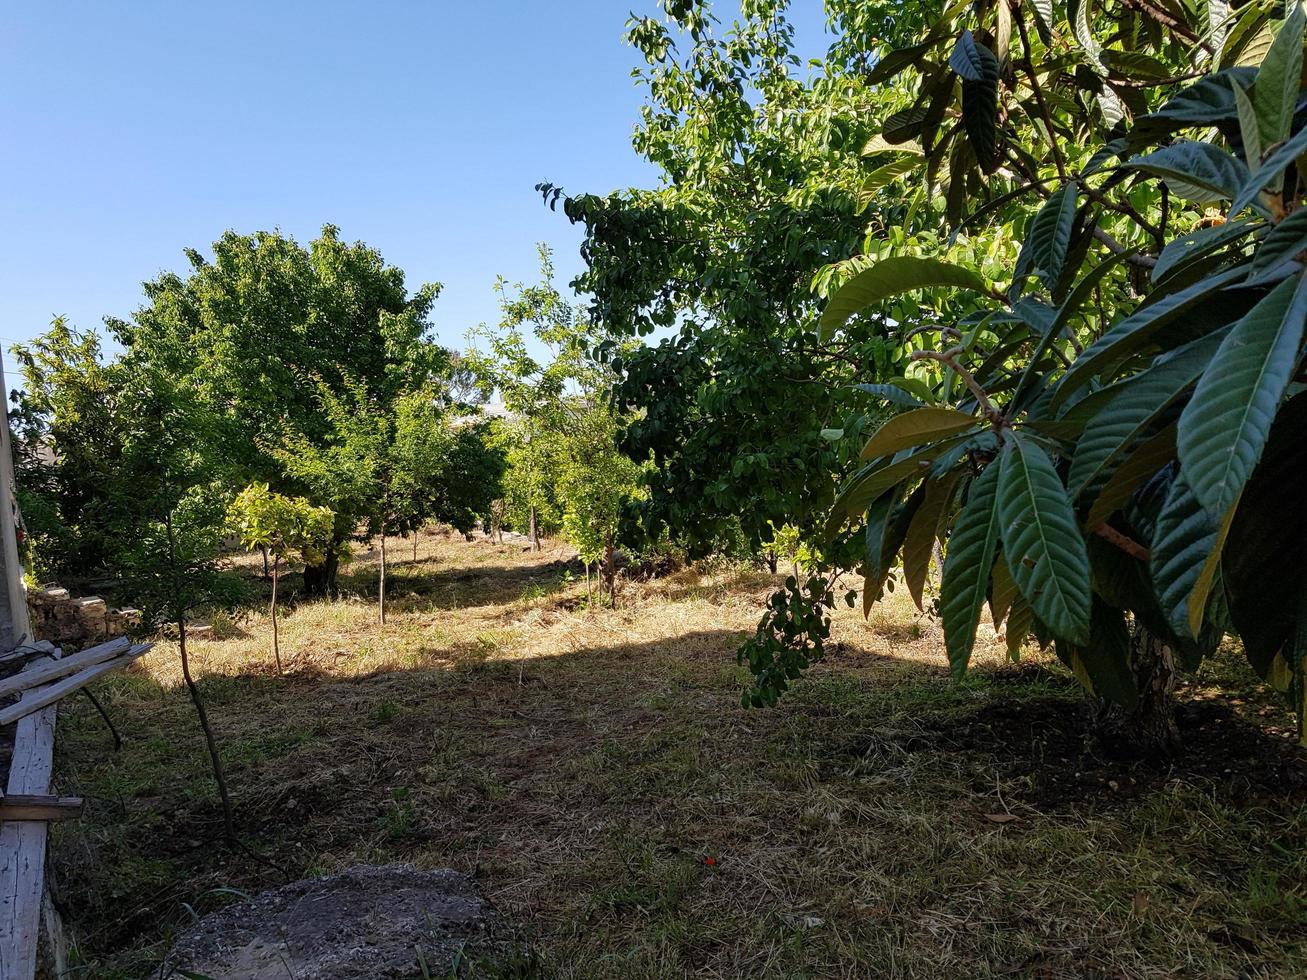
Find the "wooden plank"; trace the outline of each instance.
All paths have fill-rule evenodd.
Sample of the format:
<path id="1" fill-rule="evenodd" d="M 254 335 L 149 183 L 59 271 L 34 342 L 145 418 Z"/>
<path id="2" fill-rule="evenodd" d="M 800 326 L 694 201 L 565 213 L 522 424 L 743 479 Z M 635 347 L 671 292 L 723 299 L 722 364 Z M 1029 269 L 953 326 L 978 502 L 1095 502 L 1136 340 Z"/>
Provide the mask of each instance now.
<path id="1" fill-rule="evenodd" d="M 123 666 L 141 656 L 151 648 L 152 644 L 141 644 L 130 648 L 122 655 L 108 661 L 85 668 L 78 673 L 52 684 L 25 692 L 20 701 L 0 710 L 0 725 L 10 724 L 56 702 L 71 693 L 85 686 L 99 677 Z"/>
<path id="2" fill-rule="evenodd" d="M 33 669 L 23 671 L 8 678 L 0 679 L 0 697 L 33 688 L 126 653 L 131 647 L 130 641 L 122 636 L 73 655 L 48 661 Z"/>
<path id="3" fill-rule="evenodd" d="M 80 816 L 84 805 L 83 798 L 32 794 L 13 794 L 0 799 L 0 822 L 17 821 L 47 821 L 72 819 Z"/>
<path id="4" fill-rule="evenodd" d="M 17 662 L 39 655 L 49 655 L 55 652 L 57 648 L 48 641 L 41 640 L 25 644 L 16 649 L 0 655 L 0 665 Z"/>
<path id="5" fill-rule="evenodd" d="M 38 932 L 44 891 L 45 858 L 48 824 L 44 822 L 18 821 L 0 824 L 0 978 L 7 980 L 33 980 L 37 963 Z M 51 705 L 26 715 L 18 724 L 6 795 L 44 795 L 49 793 L 57 706 Z M 27 669 L 33 669 L 40 664 L 29 664 Z M 23 700 L 33 695 L 25 693 Z"/>

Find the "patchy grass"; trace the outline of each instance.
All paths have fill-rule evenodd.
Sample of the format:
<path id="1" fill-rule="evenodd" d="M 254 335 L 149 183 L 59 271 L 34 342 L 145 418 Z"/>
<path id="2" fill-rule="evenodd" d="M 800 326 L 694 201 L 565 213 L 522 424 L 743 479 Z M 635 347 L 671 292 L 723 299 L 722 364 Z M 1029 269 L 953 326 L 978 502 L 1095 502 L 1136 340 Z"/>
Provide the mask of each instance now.
<path id="1" fill-rule="evenodd" d="M 269 863 L 217 845 L 219 810 L 172 646 L 162 642 L 136 669 L 103 681 L 100 692 L 130 741 L 116 754 L 91 710 L 70 700 L 60 721 L 59 790 L 89 797 L 85 820 L 58 828 L 53 856 L 81 956 L 95 978 L 143 977 L 186 923 L 242 893 L 363 862 L 401 861 L 474 873 L 493 901 L 533 939 L 546 975 L 562 977 L 1150 976 L 1302 975 L 1307 969 L 1307 771 L 1288 737 L 1289 717 L 1228 655 L 1191 683 L 1182 720 L 1193 750 L 1167 770 L 1113 757 L 1086 734 L 1084 703 L 1064 670 L 1036 654 L 1021 666 L 1004 663 L 998 641 L 982 643 L 974 674 L 961 685 L 949 682 L 938 628 L 899 597 L 865 624 L 854 611 L 839 613 L 831 656 L 775 710 L 743 712 L 734 648 L 755 623 L 772 578 L 755 573 L 682 573 L 624 590 L 618 610 L 588 609 L 568 553 L 433 535 L 422 538 L 417 562 L 400 546 L 387 588 L 395 598 L 386 627 L 376 626 L 372 558 L 350 565 L 342 600 L 287 608 L 281 623 L 287 677 L 274 676 L 265 615 L 227 623 L 192 650 L 222 743 L 245 841 Z"/>

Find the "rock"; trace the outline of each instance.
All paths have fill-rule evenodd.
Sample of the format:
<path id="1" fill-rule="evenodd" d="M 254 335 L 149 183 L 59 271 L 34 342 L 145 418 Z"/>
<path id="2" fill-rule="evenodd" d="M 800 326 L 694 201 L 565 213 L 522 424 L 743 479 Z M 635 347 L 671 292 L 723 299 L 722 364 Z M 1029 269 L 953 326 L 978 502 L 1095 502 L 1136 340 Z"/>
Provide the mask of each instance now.
<path id="1" fill-rule="evenodd" d="M 451 870 L 421 871 L 409 865 L 360 866 L 335 875 L 295 882 L 210 914 L 180 937 L 156 978 L 178 978 L 191 974 L 219 980 L 403 980 L 425 976 L 447 977 L 475 965 L 480 969 L 519 961 L 522 952 L 497 914 L 488 906 L 471 878 Z"/>

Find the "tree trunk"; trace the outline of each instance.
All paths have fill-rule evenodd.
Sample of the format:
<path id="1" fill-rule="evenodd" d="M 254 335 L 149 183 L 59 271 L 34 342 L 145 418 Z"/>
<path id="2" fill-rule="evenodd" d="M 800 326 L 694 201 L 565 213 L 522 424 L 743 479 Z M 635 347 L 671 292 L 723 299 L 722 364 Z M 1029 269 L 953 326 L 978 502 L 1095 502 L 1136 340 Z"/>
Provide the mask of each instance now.
<path id="1" fill-rule="evenodd" d="M 181 583 L 174 578 L 175 602 L 174 617 L 178 628 L 179 648 L 183 677 L 198 717 L 210 758 L 213 775 L 219 792 L 223 814 L 225 834 L 229 841 L 236 841 L 233 813 L 220 755 L 201 694 L 190 673 L 185 620 L 185 603 L 181 596 Z M 167 538 L 169 570 L 176 576 L 176 552 L 172 516 L 170 511 L 165 518 Z"/>
<path id="2" fill-rule="evenodd" d="M 615 608 L 615 578 L 616 574 L 615 557 L 615 547 L 611 535 L 605 543 L 603 574 L 609 594 L 610 608 Z"/>
<path id="3" fill-rule="evenodd" d="M 537 512 L 534 505 L 530 507 L 529 518 L 529 537 L 532 548 L 536 551 L 541 551 L 541 546 L 539 540 L 538 533 Z"/>
<path id="4" fill-rule="evenodd" d="M 1176 670 L 1173 652 L 1161 640 L 1136 623 L 1131 636 L 1131 663 L 1139 685 L 1138 701 L 1127 719 L 1127 726 L 1147 754 L 1162 757 L 1174 755 L 1180 747 L 1180 734 L 1175 720 L 1173 696 L 1176 683 Z"/>
<path id="5" fill-rule="evenodd" d="M 263 568 L 263 577 L 265 580 L 269 578 L 269 557 L 268 548 L 265 546 L 260 546 Z"/>
<path id="6" fill-rule="evenodd" d="M 386 533 L 383 525 L 380 538 L 379 596 L 379 621 L 383 626 L 386 622 L 385 591 L 386 569 Z"/>
<path id="7" fill-rule="evenodd" d="M 336 595 L 339 560 L 336 552 L 337 542 L 333 542 L 324 562 L 319 565 L 307 566 L 304 571 L 304 590 L 306 595 L 317 598 Z"/>
<path id="8" fill-rule="evenodd" d="M 775 551 L 768 551 L 766 554 L 766 561 L 770 574 L 775 575 L 778 571 L 778 556 Z"/>
<path id="9" fill-rule="evenodd" d="M 187 646 L 184 615 L 177 619 L 179 634 L 179 646 L 184 680 L 196 711 L 210 758 L 213 776 L 219 792 L 223 814 L 225 835 L 229 841 L 236 841 L 236 835 L 233 813 L 220 754 L 207 714 L 203 699 L 190 673 Z"/>
<path id="10" fill-rule="evenodd" d="M 277 607 L 277 592 L 278 588 L 280 555 L 275 555 L 272 567 L 272 584 L 270 609 L 272 629 L 272 644 L 278 674 L 282 675 L 283 671 L 279 653 L 279 641 Z"/>
<path id="11" fill-rule="evenodd" d="M 415 565 L 418 558 L 418 532 L 416 529 L 412 532 L 413 534 L 412 560 Z"/>

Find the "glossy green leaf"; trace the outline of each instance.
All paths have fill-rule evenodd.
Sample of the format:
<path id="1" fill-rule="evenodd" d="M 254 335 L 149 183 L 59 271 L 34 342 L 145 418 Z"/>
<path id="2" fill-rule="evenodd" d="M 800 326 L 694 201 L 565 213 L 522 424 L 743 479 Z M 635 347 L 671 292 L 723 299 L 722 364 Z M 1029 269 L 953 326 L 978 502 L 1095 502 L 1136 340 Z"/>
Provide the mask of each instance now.
<path id="1" fill-rule="evenodd" d="M 986 60 L 981 52 L 982 47 L 987 51 L 986 47 L 978 43 L 970 30 L 963 30 L 949 58 L 949 64 L 964 80 L 979 81 L 984 77 L 987 69 Z"/>
<path id="2" fill-rule="evenodd" d="M 903 544 L 903 563 L 904 581 L 918 609 L 923 609 L 924 589 L 942 518 L 952 502 L 954 489 L 961 474 L 955 470 L 941 479 L 927 481 L 924 497 L 909 526 Z"/>
<path id="3" fill-rule="evenodd" d="M 839 288 L 827 304 L 820 319 L 819 334 L 822 340 L 828 339 L 856 313 L 893 296 L 923 288 L 944 286 L 968 289 L 983 293 L 988 291 L 988 285 L 972 270 L 936 259 L 911 256 L 894 256 L 880 261 L 870 268 L 856 275 Z"/>
<path id="4" fill-rule="evenodd" d="M 1224 514 L 1230 509 L 1260 456 L 1280 402 L 1296 368 L 1307 312 L 1307 280 L 1300 276 L 1283 281 L 1234 326 L 1217 351 L 1180 418 L 1177 441 L 1178 454 L 1188 482 L 1198 499 L 1212 514 Z"/>
<path id="5" fill-rule="evenodd" d="M 1068 253 L 1075 224 L 1078 188 L 1075 182 L 1069 182 L 1051 195 L 1041 207 L 1031 225 L 1023 249 L 1031 250 L 1031 268 L 1041 279 L 1047 288 L 1052 289 L 1061 277 Z"/>
<path id="6" fill-rule="evenodd" d="M 985 601 L 991 568 L 1000 538 L 997 499 L 999 467 L 991 464 L 971 484 L 967 501 L 950 534 L 941 583 L 941 609 L 946 647 L 953 675 L 959 678 L 965 673 L 973 648 L 981 608 Z"/>
<path id="7" fill-rule="evenodd" d="M 1092 605 L 1090 634 L 1087 644 L 1071 649 L 1074 672 L 1092 694 L 1128 708 L 1135 704 L 1138 694 L 1135 677 L 1130 662 L 1130 636 L 1123 612 L 1094 597 Z"/>
<path id="8" fill-rule="evenodd" d="M 1199 203 L 1210 203 L 1234 199 L 1250 179 L 1247 166 L 1227 151 L 1206 142 L 1183 140 L 1145 155 L 1131 159 L 1126 166 L 1158 177 L 1166 181 L 1173 193 L 1187 200 Z"/>
<path id="9" fill-rule="evenodd" d="M 1230 207 L 1229 216 L 1234 217 L 1255 201 L 1262 190 L 1282 175 L 1285 169 L 1307 150 L 1307 126 L 1270 153 L 1261 166 L 1245 181 Z"/>
<path id="10" fill-rule="evenodd" d="M 1124 360 L 1147 347 L 1157 332 L 1178 318 L 1194 311 L 1205 303 L 1210 303 L 1213 293 L 1243 278 L 1247 268 L 1240 266 L 1209 277 L 1200 282 L 1141 307 L 1117 323 L 1084 350 L 1064 376 L 1053 399 L 1054 408 L 1095 376 L 1115 370 Z"/>
<path id="11" fill-rule="evenodd" d="M 858 192 L 859 209 L 865 209 L 871 202 L 877 193 L 904 175 L 920 167 L 920 161 L 909 154 L 898 160 L 885 164 L 871 172 L 864 180 Z"/>
<path id="12" fill-rule="evenodd" d="M 1192 261 L 1212 253 L 1241 239 L 1260 226 L 1260 221 L 1245 218 L 1210 226 L 1198 228 L 1169 242 L 1158 256 L 1157 262 L 1150 274 L 1154 283 L 1162 282 L 1169 275 L 1182 269 Z"/>
<path id="13" fill-rule="evenodd" d="M 1307 453 L 1307 394 L 1300 393 L 1287 401 L 1279 410 L 1262 458 L 1242 493 L 1223 549 L 1221 570 L 1230 617 L 1238 632 L 1249 661 L 1263 678 L 1269 674 L 1274 659 L 1294 637 L 1304 579 L 1299 570 L 1307 550 L 1307 509 L 1302 506 L 1303 468 Z"/>
<path id="14" fill-rule="evenodd" d="M 991 569 L 991 581 L 989 601 L 994 629 L 999 630 L 1003 621 L 1012 609 L 1014 601 L 1019 597 L 1019 591 L 1008 567 L 1005 555 L 1000 551 Z"/>
<path id="15" fill-rule="evenodd" d="M 1175 458 L 1176 425 L 1173 423 L 1145 441 L 1122 462 L 1095 497 L 1084 523 L 1085 529 L 1092 530 L 1105 523 L 1112 514 L 1124 507 L 1136 490 Z"/>
<path id="16" fill-rule="evenodd" d="M 1069 492 L 1073 500 L 1102 481 L 1113 468 L 1146 433 L 1153 420 L 1180 397 L 1197 379 L 1207 366 L 1225 334 L 1218 332 L 1194 342 L 1123 384 L 1109 402 L 1095 415 L 1077 444 L 1067 482 Z"/>
<path id="17" fill-rule="evenodd" d="M 1255 252 L 1250 266 L 1248 283 L 1252 285 L 1269 281 L 1281 272 L 1288 261 L 1295 259 L 1307 250 L 1307 208 L 1299 208 L 1274 226 Z"/>
<path id="18" fill-rule="evenodd" d="M 852 385 L 853 389 L 885 400 L 897 405 L 912 408 L 923 407 L 925 403 L 899 386 L 886 383 L 863 383 Z"/>
<path id="19" fill-rule="evenodd" d="M 1219 555 L 1217 544 L 1220 525 L 1201 504 L 1181 475 L 1174 480 L 1162 511 L 1158 518 L 1151 548 L 1150 571 L 1161 608 L 1171 629 L 1179 635 L 1193 637 L 1197 631 L 1191 626 L 1190 599 L 1203 575 L 1209 559 L 1215 553 Z"/>
<path id="20" fill-rule="evenodd" d="M 861 458 L 867 460 L 888 455 L 946 437 L 975 426 L 978 421 L 975 417 L 947 407 L 922 407 L 893 416 L 882 425 L 870 438 L 862 449 Z"/>
<path id="21" fill-rule="evenodd" d="M 1288 137 L 1300 88 L 1304 27 L 1304 13 L 1300 0 L 1290 0 L 1290 10 L 1273 43 L 1260 65 L 1253 91 L 1253 102 L 1263 146 L 1268 147 L 1281 143 Z"/>
<path id="22" fill-rule="evenodd" d="M 1088 640 L 1090 600 L 1089 567 L 1084 541 L 1078 529 L 1071 503 L 1048 455 L 1040 447 L 1014 432 L 1002 451 L 998 498 L 1003 545 L 1012 577 L 1038 617 L 1057 635 L 1077 644 Z"/>
<path id="23" fill-rule="evenodd" d="M 998 87 L 999 61 L 990 49 L 973 41 L 971 48 L 979 62 L 979 77 L 973 79 L 964 76 L 962 84 L 962 123 L 969 142 L 983 171 L 990 174 L 998 163 Z"/>

